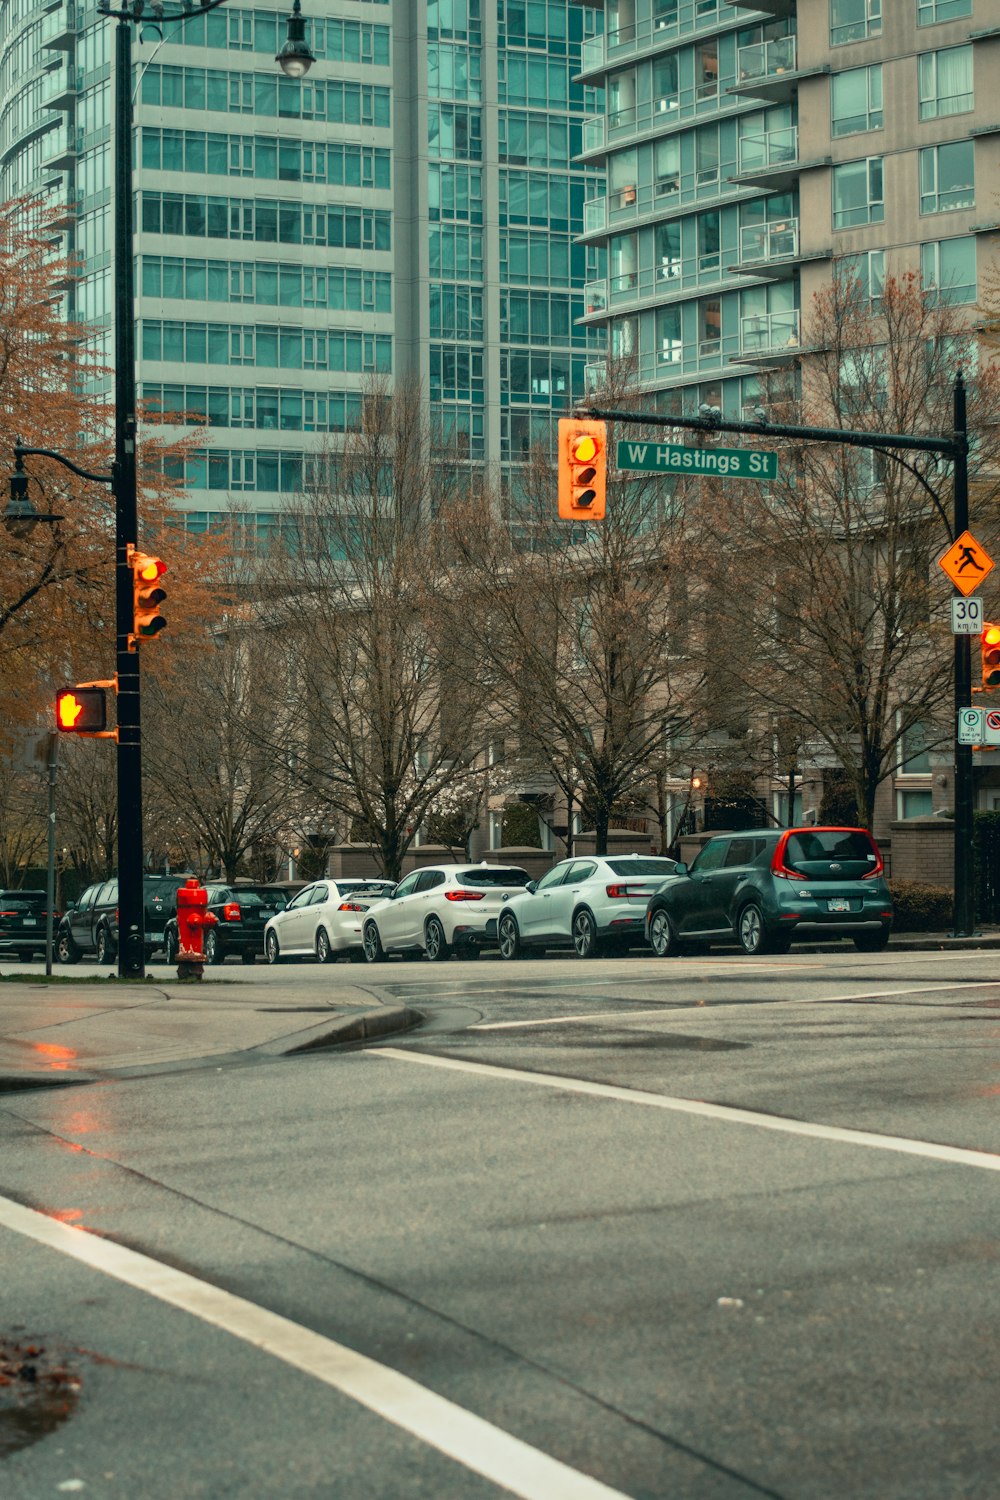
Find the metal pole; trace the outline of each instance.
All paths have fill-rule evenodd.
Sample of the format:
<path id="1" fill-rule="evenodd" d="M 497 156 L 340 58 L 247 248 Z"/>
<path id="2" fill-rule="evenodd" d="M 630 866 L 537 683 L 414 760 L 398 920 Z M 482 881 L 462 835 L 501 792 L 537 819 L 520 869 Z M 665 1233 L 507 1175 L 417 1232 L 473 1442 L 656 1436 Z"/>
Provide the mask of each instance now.
<path id="1" fill-rule="evenodd" d="M 116 28 L 115 109 L 114 305 L 115 313 L 115 454 L 113 478 L 116 512 L 116 651 L 118 740 L 117 754 L 119 929 L 118 973 L 121 978 L 144 977 L 144 914 L 142 884 L 143 855 L 139 652 L 129 649 L 129 635 L 133 627 L 133 590 L 126 548 L 137 541 L 136 424 L 133 243 L 131 23 L 122 12 Z"/>
<path id="2" fill-rule="evenodd" d="M 956 744 L 955 765 L 954 872 L 954 936 L 972 935 L 975 919 L 975 904 L 973 884 L 973 770 L 971 745 Z M 969 526 L 968 461 L 968 443 L 965 387 L 960 371 L 954 386 L 954 539 L 958 538 Z M 956 634 L 954 649 L 954 686 L 956 711 L 971 706 L 971 644 L 969 635 Z"/>
<path id="3" fill-rule="evenodd" d="M 45 956 L 47 977 L 51 977 L 53 965 L 53 910 L 55 902 L 55 823 L 56 819 L 55 798 L 59 733 L 49 733 L 46 758 L 47 778 L 47 830 L 46 935 Z"/>

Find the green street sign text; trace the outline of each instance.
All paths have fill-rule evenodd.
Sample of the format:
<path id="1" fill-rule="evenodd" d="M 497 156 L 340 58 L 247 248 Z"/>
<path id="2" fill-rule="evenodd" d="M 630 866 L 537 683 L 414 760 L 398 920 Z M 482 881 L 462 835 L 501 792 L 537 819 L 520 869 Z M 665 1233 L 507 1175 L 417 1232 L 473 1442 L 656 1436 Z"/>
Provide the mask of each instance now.
<path id="1" fill-rule="evenodd" d="M 619 441 L 617 445 L 617 467 L 621 470 L 700 474 L 770 480 L 777 478 L 777 452 L 713 447 L 691 447 L 673 444 Z"/>

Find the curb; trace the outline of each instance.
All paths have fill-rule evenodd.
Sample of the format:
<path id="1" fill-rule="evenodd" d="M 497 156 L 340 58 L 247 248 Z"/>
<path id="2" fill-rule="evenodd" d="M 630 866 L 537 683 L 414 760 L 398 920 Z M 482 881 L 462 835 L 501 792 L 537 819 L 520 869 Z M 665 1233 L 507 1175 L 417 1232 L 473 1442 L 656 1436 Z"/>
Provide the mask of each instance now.
<path id="1" fill-rule="evenodd" d="M 288 1056 L 391 1035 L 410 1030 L 425 1020 L 423 1014 L 406 1006 L 389 1006 L 359 1012 L 343 1017 L 332 1024 L 321 1023 L 306 1040 L 297 1040 L 290 1046 L 286 1040 L 266 1044 L 258 1050 L 281 1056 Z"/>

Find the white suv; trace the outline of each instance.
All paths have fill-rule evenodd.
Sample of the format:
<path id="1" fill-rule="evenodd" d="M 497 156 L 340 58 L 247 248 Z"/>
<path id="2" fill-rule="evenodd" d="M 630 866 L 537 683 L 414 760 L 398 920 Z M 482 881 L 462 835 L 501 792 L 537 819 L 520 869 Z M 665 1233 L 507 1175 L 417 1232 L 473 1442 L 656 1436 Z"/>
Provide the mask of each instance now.
<path id="1" fill-rule="evenodd" d="M 452 864 L 421 868 L 404 877 L 390 898 L 373 906 L 365 916 L 363 924 L 364 957 L 370 962 L 382 961 L 390 952 L 422 951 L 430 961 L 441 961 L 455 952 L 467 957 L 475 957 L 483 946 L 497 945 L 497 918 L 508 898 L 528 885 L 529 877 L 524 869 L 486 865 Z"/>
<path id="2" fill-rule="evenodd" d="M 674 872 L 675 860 L 641 854 L 609 857 L 588 857 L 564 860 L 547 872 L 540 881 L 507 901 L 498 921 L 498 945 L 503 959 L 520 958 L 526 948 L 573 947 L 580 958 L 595 957 L 606 945 L 620 949 L 646 942 L 644 927 L 646 906 L 654 893 Z"/>

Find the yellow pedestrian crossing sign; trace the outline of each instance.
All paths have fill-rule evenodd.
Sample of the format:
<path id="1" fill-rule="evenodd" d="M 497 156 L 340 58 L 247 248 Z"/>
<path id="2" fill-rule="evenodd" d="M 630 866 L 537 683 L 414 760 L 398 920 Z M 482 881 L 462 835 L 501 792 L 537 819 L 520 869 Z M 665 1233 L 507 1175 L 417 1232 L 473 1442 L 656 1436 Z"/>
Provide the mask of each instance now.
<path id="1" fill-rule="evenodd" d="M 938 561 L 940 565 L 956 588 L 964 595 L 972 594 L 994 567 L 994 561 L 971 533 L 966 529 Z"/>

